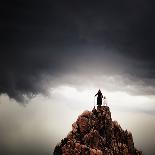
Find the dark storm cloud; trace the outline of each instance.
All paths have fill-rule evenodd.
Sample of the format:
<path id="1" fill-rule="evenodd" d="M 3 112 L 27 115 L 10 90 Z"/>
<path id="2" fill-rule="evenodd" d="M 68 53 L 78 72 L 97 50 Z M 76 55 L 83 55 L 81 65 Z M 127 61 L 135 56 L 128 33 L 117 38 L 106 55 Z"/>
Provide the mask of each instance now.
<path id="1" fill-rule="evenodd" d="M 145 84 L 154 86 L 155 71 L 154 52 L 155 26 L 154 17 L 155 13 L 154 8 L 154 2 L 146 0 L 126 1 L 122 0 L 118 1 L 102 1 L 102 3 L 96 2 L 70 2 L 40 1 L 19 1 L 17 0 L 1 6 L 5 9 L 3 15 L 1 26 L 2 35 L 1 36 L 1 44 L 0 68 L 1 72 L 0 79 L 0 93 L 7 93 L 9 96 L 18 100 L 22 100 L 22 95 L 27 94 L 30 96 L 39 93 L 46 93 L 46 89 L 44 85 L 48 80 L 49 76 L 52 80 L 67 73 L 76 71 L 77 66 L 83 67 L 93 63 L 94 67 L 101 68 L 108 65 L 111 69 L 110 74 L 117 74 L 121 69 L 121 74 L 126 74 L 134 80 L 142 80 Z"/>

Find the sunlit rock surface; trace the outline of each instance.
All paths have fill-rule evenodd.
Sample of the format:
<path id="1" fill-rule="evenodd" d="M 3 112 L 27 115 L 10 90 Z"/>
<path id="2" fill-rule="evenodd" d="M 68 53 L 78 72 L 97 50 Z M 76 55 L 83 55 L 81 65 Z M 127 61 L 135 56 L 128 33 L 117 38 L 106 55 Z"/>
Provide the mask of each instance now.
<path id="1" fill-rule="evenodd" d="M 68 134 L 66 138 L 65 138 L 56 146 L 54 151 L 54 155 L 142 155 L 142 152 L 137 150 L 134 146 L 133 138 L 131 132 L 130 132 L 126 130 L 124 131 L 121 127 L 117 122 L 118 121 L 112 121 L 111 114 L 110 110 L 108 106 L 103 106 L 95 108 L 91 111 L 84 111 L 77 119 L 77 121 L 72 124 L 72 131 Z"/>

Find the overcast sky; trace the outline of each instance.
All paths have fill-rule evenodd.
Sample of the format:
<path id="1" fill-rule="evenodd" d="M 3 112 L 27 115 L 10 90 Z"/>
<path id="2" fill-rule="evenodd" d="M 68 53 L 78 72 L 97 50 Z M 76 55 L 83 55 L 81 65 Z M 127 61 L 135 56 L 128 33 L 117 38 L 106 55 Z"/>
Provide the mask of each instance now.
<path id="1" fill-rule="evenodd" d="M 155 145 L 154 129 L 155 108 L 155 55 L 154 51 L 155 29 L 155 23 L 154 19 L 155 11 L 155 5 L 153 1 L 145 0 L 138 0 L 132 1 L 126 0 L 94 2 L 86 2 L 79 1 L 67 2 L 32 0 L 17 0 L 13 2 L 4 3 L 0 6 L 4 11 L 1 20 L 1 44 L 0 49 L 1 53 L 0 58 L 1 65 L 0 66 L 0 112 L 0 129 L 2 136 L 0 142 L 3 154 L 9 155 L 14 150 L 15 154 L 32 154 L 43 155 L 49 153 L 49 148 L 54 146 L 58 141 L 65 136 L 70 129 L 72 123 L 81 112 L 87 109 L 92 110 L 94 99 L 93 95 L 100 87 L 109 100 L 110 106 L 114 117 L 124 127 L 132 131 L 134 135 L 137 146 L 144 150 L 146 155 L 153 155 L 155 151 L 153 146 Z M 22 150 L 17 150 L 20 143 Z M 143 128 L 148 129 L 147 135 Z M 67 123 L 61 127 L 62 122 Z M 64 108 L 63 112 L 60 105 Z M 67 114 L 69 118 L 65 117 Z"/>

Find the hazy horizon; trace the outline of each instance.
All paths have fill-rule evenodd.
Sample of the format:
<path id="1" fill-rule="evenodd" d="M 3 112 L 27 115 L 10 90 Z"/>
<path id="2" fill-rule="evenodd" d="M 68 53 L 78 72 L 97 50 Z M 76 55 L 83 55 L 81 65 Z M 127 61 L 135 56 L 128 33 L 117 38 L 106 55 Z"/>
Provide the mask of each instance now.
<path id="1" fill-rule="evenodd" d="M 6 152 L 11 152 L 15 154 L 25 154 L 29 152 L 29 154 L 50 154 L 53 150 L 56 144 L 60 142 L 62 138 L 65 138 L 71 129 L 71 125 L 75 122 L 77 118 L 83 111 L 88 110 L 92 110 L 94 105 L 94 95 L 98 88 L 91 88 L 87 89 L 81 88 L 81 89 L 69 86 L 64 85 L 51 89 L 51 96 L 46 96 L 38 95 L 29 101 L 29 103 L 24 106 L 21 105 L 14 100 L 10 100 L 7 95 L 1 95 L 0 100 L 0 119 L 2 139 L 1 144 L 3 148 L 2 150 Z M 112 119 L 118 121 L 122 128 L 132 132 L 134 140 L 135 145 L 138 149 L 142 150 L 144 154 L 148 154 L 153 155 L 154 151 L 155 138 L 153 135 L 155 127 L 154 122 L 155 117 L 154 112 L 155 111 L 154 106 L 152 102 L 155 98 L 151 99 L 147 96 L 132 96 L 126 93 L 122 92 L 111 92 L 105 91 L 101 89 L 108 99 L 108 105 L 110 108 L 112 115 Z"/>

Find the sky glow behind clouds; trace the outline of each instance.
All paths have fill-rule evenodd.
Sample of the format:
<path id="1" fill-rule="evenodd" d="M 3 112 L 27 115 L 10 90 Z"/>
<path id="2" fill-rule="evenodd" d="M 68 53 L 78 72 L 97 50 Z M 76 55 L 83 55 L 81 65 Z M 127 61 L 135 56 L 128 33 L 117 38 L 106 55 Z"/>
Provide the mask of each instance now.
<path id="1" fill-rule="evenodd" d="M 71 129 L 71 125 L 84 110 L 92 110 L 94 103 L 94 95 L 98 88 L 90 86 L 89 89 L 84 87 L 80 88 L 73 87 L 67 85 L 63 85 L 58 87 L 52 88 L 50 92 L 50 96 L 44 97 L 46 96 L 38 95 L 32 99 L 26 107 L 20 106 L 15 101 L 11 100 L 5 95 L 1 95 L 0 100 L 0 120 L 1 126 L 0 130 L 2 139 L 1 144 L 3 147 L 2 151 L 6 152 L 9 151 L 13 152 L 14 154 L 18 154 L 21 152 L 26 154 L 28 149 L 30 152 L 30 154 L 38 154 L 40 155 L 44 153 L 50 154 L 51 148 L 54 149 L 54 147 L 62 138 L 66 136 Z M 108 104 L 111 110 L 113 120 L 117 120 L 119 122 L 123 129 L 127 129 L 133 133 L 134 141 L 137 147 L 142 149 L 144 153 L 149 155 L 153 155 L 154 149 L 155 140 L 154 133 L 155 125 L 154 104 L 151 103 L 155 98 L 150 99 L 149 97 L 145 96 L 132 96 L 124 92 L 113 92 L 105 91 L 101 88 L 108 99 Z"/>

